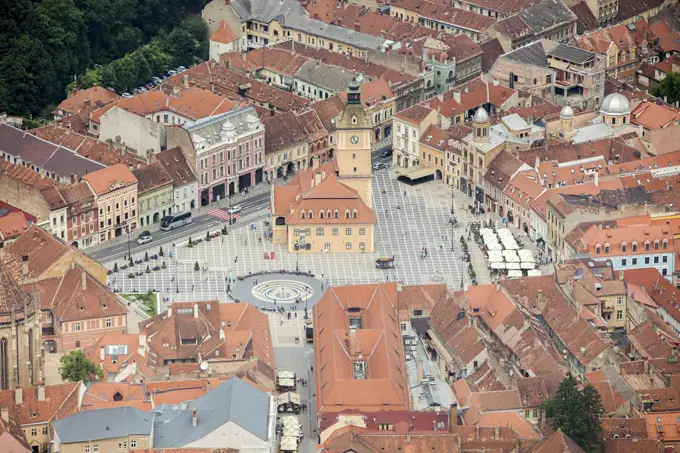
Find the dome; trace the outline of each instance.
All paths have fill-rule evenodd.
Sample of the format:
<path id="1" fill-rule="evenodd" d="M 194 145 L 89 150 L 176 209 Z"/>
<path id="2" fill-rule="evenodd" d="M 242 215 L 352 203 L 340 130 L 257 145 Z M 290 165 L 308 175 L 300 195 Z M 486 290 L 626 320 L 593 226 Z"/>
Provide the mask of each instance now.
<path id="1" fill-rule="evenodd" d="M 562 119 L 566 119 L 573 118 L 574 116 L 574 112 L 571 106 L 567 105 L 565 106 L 564 106 L 560 112 L 560 118 Z"/>
<path id="2" fill-rule="evenodd" d="M 475 113 L 473 118 L 473 122 L 478 123 L 484 123 L 489 121 L 489 118 L 486 110 L 482 107 L 480 107 Z"/>
<path id="3" fill-rule="evenodd" d="M 230 121 L 226 121 L 223 125 L 222 128 L 222 132 L 235 131 L 236 129 L 235 125 L 231 122 Z"/>
<path id="4" fill-rule="evenodd" d="M 602 105 L 600 109 L 600 113 L 607 115 L 622 115 L 629 114 L 631 110 L 629 102 L 624 96 L 618 93 L 613 93 L 606 96 L 603 101 Z"/>

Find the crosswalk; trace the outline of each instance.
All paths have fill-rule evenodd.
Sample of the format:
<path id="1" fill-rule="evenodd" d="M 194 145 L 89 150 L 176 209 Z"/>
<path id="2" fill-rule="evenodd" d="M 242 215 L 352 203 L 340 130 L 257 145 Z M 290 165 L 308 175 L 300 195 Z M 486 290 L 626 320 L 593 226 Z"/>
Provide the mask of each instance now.
<path id="1" fill-rule="evenodd" d="M 209 212 L 208 215 L 218 218 L 225 221 L 229 221 L 231 219 L 237 219 L 241 217 L 241 215 L 237 213 L 229 215 L 224 209 L 217 209 Z"/>

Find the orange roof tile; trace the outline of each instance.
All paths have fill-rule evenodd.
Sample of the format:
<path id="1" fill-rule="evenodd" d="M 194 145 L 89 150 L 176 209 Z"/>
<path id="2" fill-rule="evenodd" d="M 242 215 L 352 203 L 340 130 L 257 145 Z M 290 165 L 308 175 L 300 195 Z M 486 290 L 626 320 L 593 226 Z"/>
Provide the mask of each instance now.
<path id="1" fill-rule="evenodd" d="M 126 187 L 137 183 L 137 180 L 132 172 L 124 164 L 117 164 L 85 175 L 82 179 L 88 182 L 94 191 L 99 195 L 104 194 L 122 187 Z"/>
<path id="2" fill-rule="evenodd" d="M 225 44 L 230 43 L 238 39 L 238 37 L 230 28 L 225 20 L 221 20 L 219 24 L 217 29 L 210 38 L 210 41 L 213 41 Z"/>
<path id="3" fill-rule="evenodd" d="M 506 427 L 517 433 L 520 439 L 532 439 L 536 440 L 541 439 L 541 435 L 536 430 L 530 421 L 529 421 L 520 414 L 516 412 L 489 412 L 481 414 L 476 426 L 497 427 Z"/>
<path id="4" fill-rule="evenodd" d="M 22 211 L 16 211 L 0 217 L 0 241 L 10 240 L 19 236 L 28 229 L 29 225 Z"/>
<path id="5" fill-rule="evenodd" d="M 680 120 L 680 112 L 670 106 L 662 104 L 661 105 L 645 100 L 638 105 L 631 113 L 630 123 L 639 125 L 649 130 L 654 129 L 664 128 L 674 124 Z"/>
<path id="6" fill-rule="evenodd" d="M 101 107 L 117 100 L 120 98 L 115 92 L 99 86 L 95 86 L 88 89 L 76 91 L 69 93 L 68 97 L 57 106 L 56 110 L 61 110 L 68 114 L 76 114 L 80 112 L 80 110 L 86 107 L 93 106 Z"/>
<path id="7" fill-rule="evenodd" d="M 22 425 L 28 425 L 48 422 L 74 414 L 79 411 L 79 399 L 78 392 L 82 383 L 74 383 L 45 386 L 45 398 L 41 402 L 38 397 L 38 387 L 31 387 L 22 389 L 22 404 L 16 404 L 15 390 L 0 391 L 0 407 L 8 408 L 10 412 L 14 414 L 18 422 Z"/>

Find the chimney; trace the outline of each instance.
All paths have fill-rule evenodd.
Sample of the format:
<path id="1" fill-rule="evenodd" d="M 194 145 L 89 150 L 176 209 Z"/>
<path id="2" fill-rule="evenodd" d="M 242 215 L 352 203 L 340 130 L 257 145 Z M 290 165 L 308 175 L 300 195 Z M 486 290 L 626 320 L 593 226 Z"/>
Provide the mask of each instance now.
<path id="1" fill-rule="evenodd" d="M 457 104 L 461 102 L 461 94 L 459 90 L 457 90 L 453 92 L 453 98 Z"/>
<path id="2" fill-rule="evenodd" d="M 40 382 L 38 386 L 37 393 L 38 397 L 38 401 L 45 401 L 45 386 L 44 382 Z"/>
<path id="3" fill-rule="evenodd" d="M 197 410 L 194 408 L 192 411 L 192 426 L 195 427 L 197 426 Z"/>
<path id="4" fill-rule="evenodd" d="M 314 173 L 314 185 L 317 186 L 320 184 L 321 180 L 321 173 L 317 171 L 317 172 Z"/>
<path id="5" fill-rule="evenodd" d="M 7 423 L 8 421 L 9 423 L 9 410 L 7 407 L 3 407 L 1 408 L 0 409 L 0 415 L 3 421 Z"/>
<path id="6" fill-rule="evenodd" d="M 421 360 L 420 358 L 417 363 L 417 380 L 418 384 L 422 383 L 424 375 L 422 358 Z"/>
<path id="7" fill-rule="evenodd" d="M 326 178 L 326 170 L 324 170 L 326 169 L 322 170 L 321 175 L 321 180 L 325 180 Z"/>
<path id="8" fill-rule="evenodd" d="M 105 348 L 106 347 L 102 346 L 100 348 L 100 361 L 102 361 L 102 363 L 105 359 Z"/>
<path id="9" fill-rule="evenodd" d="M 221 328 L 219 334 L 219 336 L 220 340 L 224 340 L 225 339 L 225 335 L 224 330 L 225 329 Z"/>
<path id="10" fill-rule="evenodd" d="M 15 389 L 15 405 L 21 405 L 23 401 L 23 390 L 21 386 L 17 386 Z"/>
<path id="11" fill-rule="evenodd" d="M 623 281 L 624 279 L 624 272 L 625 271 L 621 270 L 619 272 L 619 280 Z"/>
<path id="12" fill-rule="evenodd" d="M 184 88 L 187 89 L 189 88 L 189 78 L 188 74 L 186 74 L 183 76 Z"/>
<path id="13" fill-rule="evenodd" d="M 537 305 L 540 307 L 542 305 L 543 301 L 543 293 L 542 289 L 539 289 L 537 293 Z"/>
<path id="14" fill-rule="evenodd" d="M 87 288 L 87 283 L 86 285 L 87 276 L 86 272 L 83 270 L 81 273 L 81 288 L 84 292 Z"/>
<path id="15" fill-rule="evenodd" d="M 313 157 L 312 162 L 312 169 L 315 170 L 319 168 L 319 160 L 321 160 L 317 157 Z"/>
<path id="16" fill-rule="evenodd" d="M 198 304 L 196 303 L 194 303 L 193 308 L 193 316 L 196 320 L 198 317 Z"/>
<path id="17" fill-rule="evenodd" d="M 29 264 L 28 259 L 29 259 L 28 255 L 23 255 L 22 258 L 22 276 L 27 276 L 29 272 Z"/>
<path id="18" fill-rule="evenodd" d="M 597 170 L 596 169 L 594 176 L 594 181 L 595 187 L 598 187 L 599 179 L 599 174 Z"/>
<path id="19" fill-rule="evenodd" d="M 452 403 L 450 407 L 450 427 L 457 426 L 458 426 L 458 418 L 457 413 L 458 415 L 457 407 L 457 403 Z"/>

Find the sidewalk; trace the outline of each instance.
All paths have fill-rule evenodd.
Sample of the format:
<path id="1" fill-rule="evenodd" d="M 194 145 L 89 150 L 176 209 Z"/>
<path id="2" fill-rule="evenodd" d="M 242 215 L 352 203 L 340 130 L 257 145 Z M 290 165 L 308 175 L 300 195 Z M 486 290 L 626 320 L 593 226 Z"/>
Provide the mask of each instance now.
<path id="1" fill-rule="evenodd" d="M 273 185 L 282 185 L 286 183 L 281 177 L 272 184 L 262 183 L 250 189 L 246 196 L 235 194 L 232 198 L 232 204 L 238 204 L 265 193 L 270 193 Z M 82 249 L 85 253 L 90 254 L 118 245 L 126 243 L 128 240 L 127 234 L 122 235 L 113 239 Z M 191 211 L 193 218 L 201 217 L 216 209 L 223 208 L 229 206 L 229 198 L 225 198 L 217 202 L 206 206 L 197 208 Z M 142 228 L 152 233 L 160 230 L 160 223 L 155 223 L 150 225 L 146 225 Z"/>

